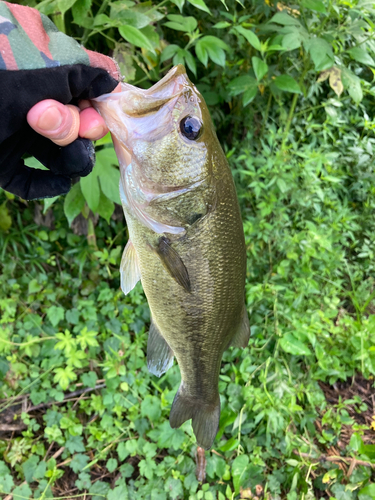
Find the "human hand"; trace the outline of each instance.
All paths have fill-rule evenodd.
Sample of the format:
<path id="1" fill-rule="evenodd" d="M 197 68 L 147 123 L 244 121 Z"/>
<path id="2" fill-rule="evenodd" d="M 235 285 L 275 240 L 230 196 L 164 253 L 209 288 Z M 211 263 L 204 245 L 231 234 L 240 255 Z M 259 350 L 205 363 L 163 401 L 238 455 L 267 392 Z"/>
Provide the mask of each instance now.
<path id="1" fill-rule="evenodd" d="M 3 24 L 7 24 L 7 29 L 2 33 L 13 33 L 12 44 L 0 40 L 1 55 L 0 62 L 0 114 L 2 118 L 0 125 L 0 186 L 25 199 L 52 197 L 69 191 L 72 177 L 89 175 L 93 167 L 95 155 L 91 139 L 97 139 L 106 133 L 106 127 L 102 119 L 89 104 L 88 100 L 112 91 L 118 85 L 119 74 L 114 61 L 107 57 L 85 50 L 72 39 L 57 31 L 52 22 L 32 8 L 0 2 L 0 13 Z M 21 157 L 26 153 L 31 154 L 50 170 L 46 171 L 27 168 Z M 17 60 L 13 57 L 14 47 L 18 44 L 22 51 L 17 50 Z"/>

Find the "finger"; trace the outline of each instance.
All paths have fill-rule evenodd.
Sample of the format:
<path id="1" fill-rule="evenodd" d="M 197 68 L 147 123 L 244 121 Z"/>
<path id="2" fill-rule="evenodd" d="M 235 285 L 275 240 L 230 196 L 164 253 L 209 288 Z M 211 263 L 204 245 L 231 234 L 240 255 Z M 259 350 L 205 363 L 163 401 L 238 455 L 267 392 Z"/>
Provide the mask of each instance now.
<path id="1" fill-rule="evenodd" d="M 26 167 L 22 159 L 20 159 L 11 171 L 4 175 L 0 175 L 0 186 L 7 191 L 20 197 L 26 200 L 40 199 L 57 196 L 68 192 L 71 186 L 71 179 L 61 175 L 56 175 L 49 171 L 35 169 Z"/>
<path id="2" fill-rule="evenodd" d="M 74 141 L 78 136 L 80 122 L 79 111 L 77 107 L 70 105 L 64 105 L 52 99 L 47 99 L 38 103 L 30 109 L 27 115 L 27 120 L 29 124 L 35 131 L 51 140 L 57 145 L 64 146 Z"/>
<path id="3" fill-rule="evenodd" d="M 108 133 L 108 129 L 103 119 L 94 108 L 88 107 L 82 110 L 80 114 L 80 119 L 79 136 L 85 138 L 92 140 L 97 140 L 103 137 Z"/>

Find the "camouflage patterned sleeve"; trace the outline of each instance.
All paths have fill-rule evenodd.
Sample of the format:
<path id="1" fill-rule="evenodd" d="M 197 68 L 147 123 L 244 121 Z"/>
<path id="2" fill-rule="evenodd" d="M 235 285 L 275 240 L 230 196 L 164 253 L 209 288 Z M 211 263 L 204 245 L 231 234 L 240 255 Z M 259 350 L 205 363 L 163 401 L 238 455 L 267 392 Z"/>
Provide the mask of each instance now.
<path id="1" fill-rule="evenodd" d="M 48 18 L 32 8 L 0 1 L 0 115 L 2 119 L 0 123 L 0 187 L 25 199 L 52 197 L 69 191 L 72 177 L 89 175 L 93 167 L 95 157 L 93 145 L 89 140 L 80 138 L 65 147 L 61 148 L 32 130 L 26 120 L 27 113 L 35 104 L 45 99 L 53 99 L 65 104 L 77 104 L 79 100 L 93 98 L 112 91 L 118 83 L 120 75 L 115 61 L 106 56 L 87 50 L 73 39 L 58 31 L 56 27 Z M 31 169 L 25 166 L 22 157 L 26 154 L 35 156 L 50 170 L 46 171 Z"/>
<path id="2" fill-rule="evenodd" d="M 81 64 L 104 69 L 115 79 L 119 80 L 119 70 L 114 60 L 101 54 L 87 50 L 76 41 L 58 30 L 50 19 L 35 9 L 27 7 L 0 1 L 0 70 L 13 70 L 49 68 L 67 65 Z"/>

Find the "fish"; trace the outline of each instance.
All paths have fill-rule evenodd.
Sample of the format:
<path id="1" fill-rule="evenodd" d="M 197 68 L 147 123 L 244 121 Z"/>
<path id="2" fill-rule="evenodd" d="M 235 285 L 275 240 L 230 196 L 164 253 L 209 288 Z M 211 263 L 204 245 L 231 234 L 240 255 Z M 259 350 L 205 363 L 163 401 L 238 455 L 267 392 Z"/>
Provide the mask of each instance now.
<path id="1" fill-rule="evenodd" d="M 172 403 L 169 420 L 172 428 L 177 428 L 190 418 L 198 446 L 211 449 L 219 427 L 220 411 L 220 398 L 218 386 L 222 355 L 229 346 L 244 347 L 248 345 L 250 332 L 248 315 L 245 303 L 246 253 L 242 221 L 235 186 L 229 165 L 216 135 L 206 103 L 194 84 L 190 82 L 183 64 L 171 69 L 164 78 L 148 89 L 141 89 L 122 82 L 120 92 L 104 95 L 94 100 L 93 105 L 104 119 L 111 133 L 120 168 L 120 195 L 130 238 L 124 250 L 120 268 L 122 290 L 126 295 L 140 279 L 151 311 L 147 350 L 147 364 L 150 372 L 159 377 L 171 367 L 175 356 L 181 372 L 181 383 Z"/>

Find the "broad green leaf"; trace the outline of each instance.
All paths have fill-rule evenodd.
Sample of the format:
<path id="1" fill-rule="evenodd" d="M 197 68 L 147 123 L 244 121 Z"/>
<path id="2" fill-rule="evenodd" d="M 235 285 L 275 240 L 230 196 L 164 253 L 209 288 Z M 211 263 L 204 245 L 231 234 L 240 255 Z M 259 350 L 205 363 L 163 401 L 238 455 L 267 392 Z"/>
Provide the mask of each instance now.
<path id="1" fill-rule="evenodd" d="M 95 170 L 87 176 L 80 179 L 80 182 L 82 193 L 89 207 L 95 215 L 97 212 L 100 199 L 100 190 L 97 176 Z"/>
<path id="2" fill-rule="evenodd" d="M 128 489 L 126 483 L 124 479 L 123 479 L 116 481 L 116 486 L 113 490 L 109 490 L 107 496 L 107 500 L 127 500 L 128 498 Z M 123 473 L 121 477 L 124 477 Z M 108 469 L 108 464 L 107 467 Z"/>
<path id="3" fill-rule="evenodd" d="M 113 201 L 111 200 L 101 191 L 100 194 L 100 199 L 98 208 L 98 212 L 100 216 L 104 218 L 109 224 L 110 220 L 115 208 Z"/>
<path id="4" fill-rule="evenodd" d="M 268 66 L 264 61 L 259 58 L 255 56 L 253 57 L 252 58 L 252 63 L 254 72 L 258 81 L 260 81 L 267 72 L 268 70 Z"/>
<path id="5" fill-rule="evenodd" d="M 316 71 L 320 71 L 327 68 L 332 66 L 333 62 L 333 57 L 332 48 L 330 44 L 325 40 L 321 38 L 316 37 L 309 40 L 304 44 L 309 53 L 314 63 Z"/>
<path id="6" fill-rule="evenodd" d="M 119 193 L 119 189 L 120 175 L 119 169 L 114 167 L 109 164 L 107 164 L 105 168 L 105 173 L 99 176 L 101 188 L 106 197 L 114 203 L 121 204 Z"/>
<path id="7" fill-rule="evenodd" d="M 360 79 L 349 70 L 343 67 L 341 77 L 342 75 L 342 82 L 344 87 L 352 98 L 354 102 L 358 104 L 362 100 L 363 96 Z"/>
<path id="8" fill-rule="evenodd" d="M 230 91 L 231 95 L 237 95 L 243 92 L 249 88 L 251 86 L 256 85 L 256 80 L 252 77 L 248 75 L 244 75 L 238 77 L 234 79 L 228 84 L 228 88 Z"/>
<path id="9" fill-rule="evenodd" d="M 29 483 L 33 481 L 33 476 L 35 471 L 36 471 L 38 463 L 39 463 L 39 459 L 37 455 L 31 455 L 22 465 L 23 472 L 26 480 L 28 484 Z"/>
<path id="10" fill-rule="evenodd" d="M 143 417 L 148 417 L 151 421 L 155 422 L 159 419 L 161 415 L 161 411 L 160 398 L 150 395 L 146 395 L 144 399 L 141 404 L 141 413 Z"/>
<path id="11" fill-rule="evenodd" d="M 59 306 L 58 306 L 53 305 L 48 308 L 47 312 L 47 316 L 49 320 L 54 327 L 56 327 L 61 320 L 64 319 L 64 308 Z"/>
<path id="12" fill-rule="evenodd" d="M 188 0 L 189 3 L 195 7 L 210 14 L 211 14 L 210 10 L 209 9 L 203 0 Z"/>
<path id="13" fill-rule="evenodd" d="M 178 15 L 170 15 L 166 17 L 172 22 L 166 23 L 164 25 L 173 29 L 181 31 L 189 32 L 193 32 L 197 27 L 197 21 L 194 17 L 188 16 L 190 17 L 185 17 Z"/>
<path id="14" fill-rule="evenodd" d="M 22 484 L 18 486 L 12 491 L 12 496 L 13 500 L 26 500 L 32 498 L 32 492 L 28 484 Z"/>
<path id="15" fill-rule="evenodd" d="M 269 23 L 275 23 L 280 24 L 286 26 L 293 25 L 297 26 L 301 26 L 300 22 L 295 18 L 291 16 L 284 10 L 282 12 L 278 12 L 270 19 Z"/>
<path id="16" fill-rule="evenodd" d="M 326 8 L 322 0 L 302 0 L 302 4 L 305 8 L 318 12 L 326 14 L 327 12 Z"/>
<path id="17" fill-rule="evenodd" d="M 374 499 L 375 497 L 375 483 L 371 483 L 369 484 L 368 484 L 358 492 L 358 496 L 359 500 L 363 500 Z"/>
<path id="18" fill-rule="evenodd" d="M 89 462 L 90 460 L 88 456 L 84 454 L 78 453 L 79 454 L 75 454 L 71 462 L 69 463 L 69 467 L 76 473 L 78 473 L 82 471 L 86 466 Z"/>
<path id="19" fill-rule="evenodd" d="M 367 51 L 359 47 L 355 47 L 347 51 L 348 52 L 352 59 L 365 65 L 370 66 L 375 66 L 375 62 L 374 60 Z"/>
<path id="20" fill-rule="evenodd" d="M 234 459 L 232 466 L 232 470 L 233 484 L 235 489 L 235 493 L 238 494 L 240 489 L 240 485 L 243 483 L 242 479 L 245 479 L 246 475 L 246 471 L 249 464 L 249 459 L 248 455 L 240 455 Z"/>
<path id="21" fill-rule="evenodd" d="M 253 101 L 258 91 L 258 87 L 255 85 L 246 90 L 243 95 L 242 100 L 243 105 L 244 107 L 246 106 Z"/>
<path id="22" fill-rule="evenodd" d="M 196 47 L 196 52 L 197 56 L 201 62 L 205 65 L 207 65 L 208 55 L 212 61 L 222 66 L 225 66 L 225 51 L 230 50 L 227 44 L 218 38 L 214 36 L 205 36 L 198 40 Z"/>
<path id="23" fill-rule="evenodd" d="M 80 183 L 79 182 L 74 185 L 66 196 L 64 202 L 64 212 L 70 226 L 73 221 L 79 214 L 83 208 L 85 204 L 85 199 L 82 192 Z"/>
<path id="24" fill-rule="evenodd" d="M 154 53 L 154 48 L 152 44 L 144 34 L 138 29 L 132 26 L 126 25 L 127 26 L 122 26 L 118 28 L 121 35 L 126 41 L 137 47 L 140 47 L 148 50 Z"/>
<path id="25" fill-rule="evenodd" d="M 256 34 L 252 31 L 244 28 L 245 27 L 240 26 L 236 26 L 235 29 L 238 33 L 245 37 L 245 38 L 256 50 L 260 50 L 261 48 L 261 44 L 259 39 Z"/>
<path id="26" fill-rule="evenodd" d="M 284 351 L 289 353 L 293 355 L 310 355 L 312 354 L 308 346 L 299 340 L 291 333 L 287 333 L 281 338 L 280 343 L 281 346 Z"/>
<path id="27" fill-rule="evenodd" d="M 197 45 L 196 43 L 195 49 L 196 55 L 203 65 L 207 67 L 208 59 L 208 53 L 204 46 L 204 44 L 200 41 L 202 40 L 198 40 Z"/>
<path id="28" fill-rule="evenodd" d="M 171 0 L 173 4 L 174 3 L 179 9 L 181 13 L 185 2 L 185 0 Z"/>
<path id="29" fill-rule="evenodd" d="M 111 473 L 116 470 L 117 466 L 118 468 L 118 463 L 116 459 L 114 458 L 110 458 L 107 462 L 106 464 L 107 470 Z"/>
<path id="30" fill-rule="evenodd" d="M 184 51 L 184 58 L 186 62 L 186 64 L 190 70 L 196 77 L 196 70 L 197 72 L 196 64 L 195 60 L 193 56 L 189 51 L 185 50 Z"/>
<path id="31" fill-rule="evenodd" d="M 167 60 L 172 58 L 180 47 L 178 45 L 172 44 L 164 48 L 164 49 L 161 55 L 160 62 L 163 62 Z"/>
<path id="32" fill-rule="evenodd" d="M 277 76 L 273 81 L 277 88 L 281 90 L 293 93 L 301 93 L 301 90 L 297 82 L 291 76 L 287 75 L 280 75 L 282 76 Z"/>

